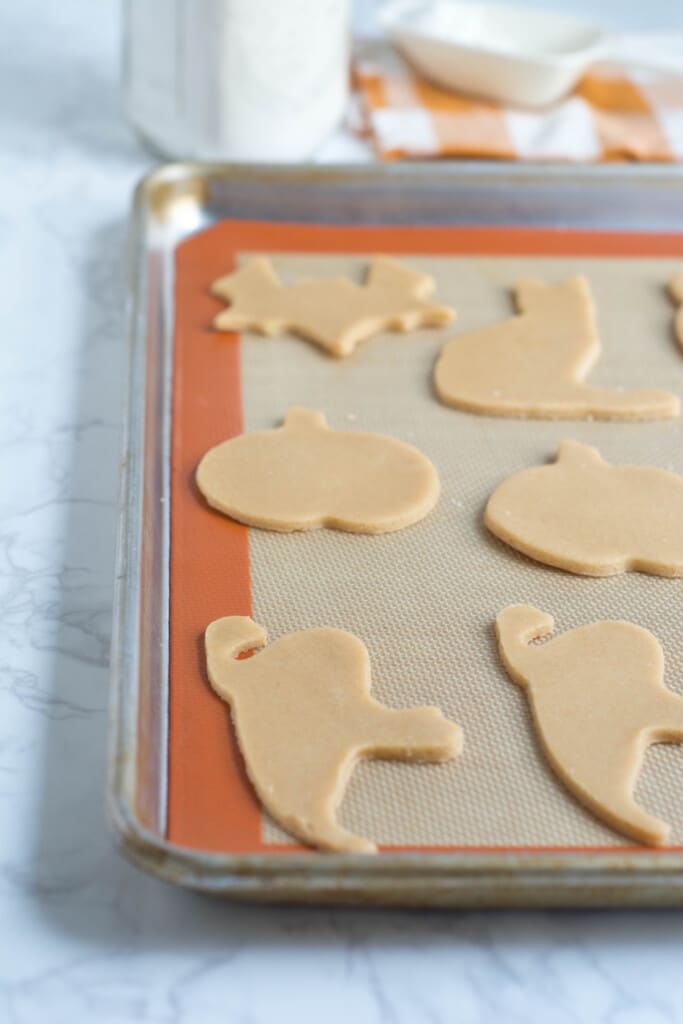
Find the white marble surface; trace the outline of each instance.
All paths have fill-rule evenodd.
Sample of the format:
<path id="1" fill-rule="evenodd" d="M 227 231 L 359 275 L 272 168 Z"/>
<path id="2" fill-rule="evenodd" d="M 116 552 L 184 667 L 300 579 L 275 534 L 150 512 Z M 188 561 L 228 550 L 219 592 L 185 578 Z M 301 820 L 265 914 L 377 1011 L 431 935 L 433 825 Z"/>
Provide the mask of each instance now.
<path id="1" fill-rule="evenodd" d="M 0 1023 L 5 1024 L 214 1024 L 264 1024 L 271 1021 L 383 1024 L 515 1022 L 653 1024 L 683 1020 L 679 991 L 683 918 L 678 913 L 407 913 L 251 908 L 215 903 L 162 885 L 131 868 L 114 853 L 103 820 L 107 682 L 123 359 L 124 224 L 133 183 L 151 162 L 128 132 L 120 116 L 117 81 L 118 14 L 113 1 L 8 2 L 0 10 L 0 449 L 3 485 L 0 491 Z"/>

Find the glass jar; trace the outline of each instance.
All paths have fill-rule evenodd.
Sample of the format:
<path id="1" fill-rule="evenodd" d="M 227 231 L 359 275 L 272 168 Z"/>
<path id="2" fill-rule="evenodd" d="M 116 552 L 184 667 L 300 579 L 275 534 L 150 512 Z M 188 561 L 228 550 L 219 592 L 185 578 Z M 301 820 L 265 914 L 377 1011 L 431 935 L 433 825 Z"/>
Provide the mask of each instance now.
<path id="1" fill-rule="evenodd" d="M 157 149 L 170 158 L 239 161 L 288 162 L 306 160 L 341 121 L 348 96 L 351 0 L 127 0 L 125 14 L 124 83 L 127 113 L 138 132 Z"/>

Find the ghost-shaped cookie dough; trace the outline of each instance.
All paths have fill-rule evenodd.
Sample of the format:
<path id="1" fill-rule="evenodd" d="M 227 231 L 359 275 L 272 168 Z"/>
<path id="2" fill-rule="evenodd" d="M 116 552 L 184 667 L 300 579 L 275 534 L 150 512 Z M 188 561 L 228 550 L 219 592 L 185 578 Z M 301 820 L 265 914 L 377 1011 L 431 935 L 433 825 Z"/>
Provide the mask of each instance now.
<path id="1" fill-rule="evenodd" d="M 337 357 L 349 356 L 361 341 L 386 330 L 405 332 L 424 326 L 436 326 L 452 322 L 456 315 L 452 308 L 429 301 L 435 284 L 429 276 L 413 270 L 390 258 L 376 256 L 371 263 L 366 282 L 361 285 L 345 277 L 300 280 L 291 286 L 284 286 L 268 258 L 251 259 L 246 265 L 214 282 L 211 287 L 212 293 L 231 305 L 216 315 L 213 322 L 216 329 L 222 331 L 252 330 L 268 336 L 277 336 L 289 331 L 305 338 Z"/>
<path id="2" fill-rule="evenodd" d="M 235 730 L 248 775 L 261 802 L 279 824 L 306 843 L 328 850 L 367 853 L 375 852 L 376 844 L 343 828 L 336 820 L 336 812 L 355 762 L 368 757 L 414 761 L 446 761 L 456 756 L 462 749 L 462 731 L 433 707 L 395 710 L 381 705 L 370 696 L 370 662 L 366 646 L 355 636 L 339 629 L 321 628 L 289 634 L 248 659 L 239 659 L 240 653 L 265 646 L 266 632 L 247 617 L 226 617 L 211 623 L 206 631 L 205 642 L 209 680 L 217 694 L 230 705 Z"/>
<path id="3" fill-rule="evenodd" d="M 657 845 L 666 842 L 670 826 L 645 812 L 634 800 L 634 791 L 647 747 L 656 742 L 683 742 L 683 698 L 663 686 L 664 660 L 660 644 L 650 632 L 629 622 L 603 621 L 577 628 L 537 646 L 530 641 L 553 634 L 553 617 L 530 606 L 509 606 L 497 616 L 498 645 L 503 663 L 514 682 L 526 689 L 540 743 L 554 771 L 576 797 L 612 828 L 640 842 Z"/>
<path id="4" fill-rule="evenodd" d="M 398 530 L 423 519 L 431 510 L 439 497 L 440 483 L 434 466 L 419 450 L 394 438 L 357 431 L 336 431 L 329 428 L 322 413 L 300 408 L 291 408 L 281 428 L 239 435 L 214 447 L 202 458 L 196 473 L 197 485 L 209 504 L 234 519 L 251 526 L 287 532 L 327 527 L 358 533 L 380 533 Z"/>
<path id="5" fill-rule="evenodd" d="M 658 468 L 634 466 L 613 466 L 605 462 L 596 448 L 574 441 L 561 443 L 556 463 L 523 470 L 504 481 L 491 496 L 486 507 L 484 521 L 489 530 L 510 546 L 539 561 L 578 574 L 593 576 L 607 576 L 631 570 L 662 576 L 674 577 L 683 575 L 683 476 Z"/>
<path id="6" fill-rule="evenodd" d="M 444 403 L 466 411 L 497 416 L 545 419 L 571 419 L 642 420 L 673 417 L 679 415 L 680 403 L 677 395 L 664 391 L 647 389 L 627 390 L 596 388 L 584 382 L 601 353 L 588 281 L 580 275 L 558 284 L 546 284 L 530 280 L 521 281 L 514 287 L 519 313 L 508 320 L 471 331 L 447 343 L 435 367 L 435 386 L 438 397 Z"/>

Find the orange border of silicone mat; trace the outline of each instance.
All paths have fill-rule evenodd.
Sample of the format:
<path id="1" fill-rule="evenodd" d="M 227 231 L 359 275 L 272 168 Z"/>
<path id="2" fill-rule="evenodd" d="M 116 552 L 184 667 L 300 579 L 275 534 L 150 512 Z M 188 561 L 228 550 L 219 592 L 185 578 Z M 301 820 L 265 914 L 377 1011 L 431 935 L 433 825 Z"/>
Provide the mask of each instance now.
<path id="1" fill-rule="evenodd" d="M 227 853 L 301 851 L 301 846 L 264 844 L 261 837 L 261 810 L 245 775 L 226 706 L 212 693 L 206 679 L 203 655 L 203 631 L 214 618 L 234 614 L 251 615 L 251 588 L 248 529 L 209 509 L 196 490 L 193 473 L 202 454 L 211 446 L 243 431 L 240 349 L 239 336 L 214 333 L 210 321 L 223 304 L 209 294 L 210 282 L 234 268 L 238 254 L 251 251 L 374 254 L 380 252 L 399 254 L 498 256 L 683 257 L 683 236 L 677 235 L 497 227 L 400 227 L 311 225 L 227 220 L 183 242 L 177 250 L 176 263 L 171 504 L 170 706 L 168 837 L 174 843 L 201 850 Z M 625 851 L 626 847 L 457 847 L 410 847 L 444 852 L 462 850 Z"/>

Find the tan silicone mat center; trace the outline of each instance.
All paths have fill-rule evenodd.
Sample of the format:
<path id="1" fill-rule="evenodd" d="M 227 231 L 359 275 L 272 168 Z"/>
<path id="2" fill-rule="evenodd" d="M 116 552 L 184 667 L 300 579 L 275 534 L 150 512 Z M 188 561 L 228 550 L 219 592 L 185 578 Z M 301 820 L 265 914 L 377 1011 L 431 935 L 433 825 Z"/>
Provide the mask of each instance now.
<path id="1" fill-rule="evenodd" d="M 604 354 L 590 381 L 607 386 L 667 388 L 683 395 L 683 360 L 671 334 L 673 312 L 664 287 L 677 265 L 671 260 L 531 258 L 404 258 L 408 264 L 435 276 L 437 301 L 455 305 L 459 321 L 441 330 L 426 329 L 406 336 L 385 334 L 363 345 L 350 360 L 333 360 L 302 340 L 244 335 L 242 346 L 245 430 L 264 429 L 278 424 L 291 404 L 323 410 L 333 428 L 381 431 L 415 444 L 434 461 L 442 481 L 442 496 L 433 514 L 412 528 L 384 536 L 350 535 L 327 530 L 287 535 L 250 530 L 254 615 L 273 639 L 294 630 L 323 625 L 350 629 L 367 643 L 373 664 L 373 690 L 378 699 L 396 707 L 434 702 L 465 729 L 465 750 L 453 763 L 435 766 L 366 761 L 355 770 L 340 813 L 346 827 L 388 845 L 543 846 L 632 846 L 584 810 L 555 779 L 538 750 L 524 693 L 507 678 L 496 653 L 493 626 L 496 613 L 509 603 L 528 602 L 555 615 L 558 632 L 601 618 L 628 619 L 653 631 L 664 645 L 667 685 L 683 693 L 683 581 L 629 574 L 605 579 L 582 578 L 544 567 L 512 551 L 484 531 L 481 512 L 490 493 L 508 475 L 552 458 L 561 439 L 574 438 L 597 446 L 608 462 L 650 464 L 683 472 L 683 431 L 680 420 L 640 424 L 584 422 L 528 422 L 476 416 L 441 406 L 432 395 L 431 376 L 436 355 L 446 339 L 512 313 L 510 287 L 520 275 L 554 281 L 578 271 L 587 274 L 596 300 Z M 650 812 L 672 823 L 672 845 L 683 844 L 683 748 L 661 745 L 650 749 L 636 795 Z M 347 274 L 362 281 L 366 258 L 274 255 L 273 264 L 287 282 L 301 276 Z M 265 843 L 287 842 L 287 837 L 268 820 L 262 822 Z"/>

